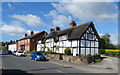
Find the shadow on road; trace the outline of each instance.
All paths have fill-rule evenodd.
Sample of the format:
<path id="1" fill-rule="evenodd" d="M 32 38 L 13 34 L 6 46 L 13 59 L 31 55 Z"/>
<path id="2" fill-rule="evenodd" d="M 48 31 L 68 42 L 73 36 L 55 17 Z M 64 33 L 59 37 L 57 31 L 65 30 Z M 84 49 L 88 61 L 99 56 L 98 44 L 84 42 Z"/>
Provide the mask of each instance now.
<path id="1" fill-rule="evenodd" d="M 6 70 L 2 70 L 2 75 L 34 75 L 32 74 L 24 72 L 26 71 L 16 69 L 4 69 Z"/>
<path id="2" fill-rule="evenodd" d="M 109 57 L 101 57 L 101 59 L 104 59 Z"/>

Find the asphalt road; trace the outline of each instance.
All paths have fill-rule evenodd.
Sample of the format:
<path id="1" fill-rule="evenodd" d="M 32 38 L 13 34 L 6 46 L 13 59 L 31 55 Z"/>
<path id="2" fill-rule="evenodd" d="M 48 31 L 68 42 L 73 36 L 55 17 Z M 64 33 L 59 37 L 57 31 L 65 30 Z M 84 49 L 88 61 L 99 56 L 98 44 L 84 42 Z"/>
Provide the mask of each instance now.
<path id="1" fill-rule="evenodd" d="M 58 64 L 51 63 L 48 61 L 37 61 L 31 60 L 30 61 L 29 56 L 25 57 L 19 57 L 11 55 L 0 55 L 0 59 L 3 59 L 1 60 L 0 60 L 0 64 L 2 64 L 2 69 L 3 67 L 2 74 L 9 74 L 13 73 L 17 75 L 18 74 L 22 75 L 23 74 L 37 74 L 50 73 L 48 74 L 53 73 L 58 75 L 58 73 L 62 73 L 62 75 L 73 75 L 70 73 L 85 73 L 88 71 L 85 71 L 71 67 L 66 66 L 62 65 L 58 65 Z"/>

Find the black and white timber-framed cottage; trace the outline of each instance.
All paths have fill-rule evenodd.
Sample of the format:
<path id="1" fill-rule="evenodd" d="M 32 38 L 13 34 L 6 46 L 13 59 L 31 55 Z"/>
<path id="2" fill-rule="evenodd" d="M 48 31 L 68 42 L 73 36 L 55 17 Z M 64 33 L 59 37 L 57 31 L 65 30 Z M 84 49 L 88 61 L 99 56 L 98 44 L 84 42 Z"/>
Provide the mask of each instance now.
<path id="1" fill-rule="evenodd" d="M 59 30 L 61 29 L 59 27 L 56 27 L 56 30 L 52 29 L 51 28 L 51 32 L 45 37 L 45 43 L 47 47 L 48 48 L 54 52 L 60 53 L 64 53 L 64 51 L 66 48 L 70 48 L 73 55 L 74 56 L 76 56 L 76 54 L 82 54 L 86 55 L 90 54 L 93 55 L 97 53 L 98 53 L 99 45 L 99 36 L 94 26 L 93 22 L 90 22 L 76 26 L 76 25 L 75 21 L 71 21 L 70 26 L 72 28 L 70 28 L 63 30 Z M 42 42 L 41 44 L 41 40 L 37 42 L 40 44 L 37 45 L 37 49 L 40 50 L 42 50 L 43 46 L 44 46 Z M 48 50 L 47 48 L 46 52 Z"/>

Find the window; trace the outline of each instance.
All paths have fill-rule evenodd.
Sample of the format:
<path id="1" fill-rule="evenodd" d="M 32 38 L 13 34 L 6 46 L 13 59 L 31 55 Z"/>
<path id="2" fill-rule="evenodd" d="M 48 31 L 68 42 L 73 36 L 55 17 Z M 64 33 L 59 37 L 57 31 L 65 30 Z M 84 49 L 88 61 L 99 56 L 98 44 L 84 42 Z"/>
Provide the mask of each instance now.
<path id="1" fill-rule="evenodd" d="M 85 46 L 85 40 L 81 40 L 81 46 Z"/>
<path id="2" fill-rule="evenodd" d="M 90 47 L 90 41 L 86 41 L 86 47 Z"/>
<path id="3" fill-rule="evenodd" d="M 95 48 L 95 53 L 98 53 L 98 48 Z"/>
<path id="4" fill-rule="evenodd" d="M 90 48 L 86 48 L 86 55 L 90 54 Z"/>
<path id="5" fill-rule="evenodd" d="M 91 34 L 87 34 L 87 39 L 90 39 L 91 38 L 90 35 Z"/>
<path id="6" fill-rule="evenodd" d="M 98 42 L 95 42 L 95 47 L 98 47 Z"/>
<path id="7" fill-rule="evenodd" d="M 91 55 L 94 55 L 94 48 L 91 48 Z"/>
<path id="8" fill-rule="evenodd" d="M 85 48 L 81 48 L 81 54 L 85 54 Z"/>
<path id="9" fill-rule="evenodd" d="M 91 47 L 94 47 L 94 41 L 91 41 Z"/>

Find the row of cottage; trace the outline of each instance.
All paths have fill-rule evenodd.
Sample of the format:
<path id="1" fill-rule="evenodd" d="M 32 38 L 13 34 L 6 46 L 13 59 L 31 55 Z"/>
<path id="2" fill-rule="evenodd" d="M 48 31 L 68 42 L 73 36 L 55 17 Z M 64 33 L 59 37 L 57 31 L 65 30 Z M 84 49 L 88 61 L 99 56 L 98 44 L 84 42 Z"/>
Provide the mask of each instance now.
<path id="1" fill-rule="evenodd" d="M 74 57 L 75 56 L 78 54 L 82 54 L 86 55 L 90 54 L 93 55 L 97 53 L 98 53 L 99 45 L 99 36 L 94 26 L 93 22 L 90 22 L 76 26 L 76 25 L 75 21 L 71 21 L 70 26 L 70 28 L 62 30 L 61 31 L 59 27 L 56 27 L 56 29 L 51 29 L 49 35 L 48 33 L 44 31 L 37 33 L 34 34 L 34 33 L 32 30 L 30 35 L 25 34 L 24 36 L 25 37 L 21 39 L 16 42 L 15 42 L 8 44 L 8 49 L 12 51 L 16 50 L 21 51 L 25 51 L 36 50 L 38 51 L 46 49 L 44 50 L 46 51 L 51 50 L 51 51 L 64 54 L 64 50 L 67 48 L 70 48 L 71 51 Z"/>

